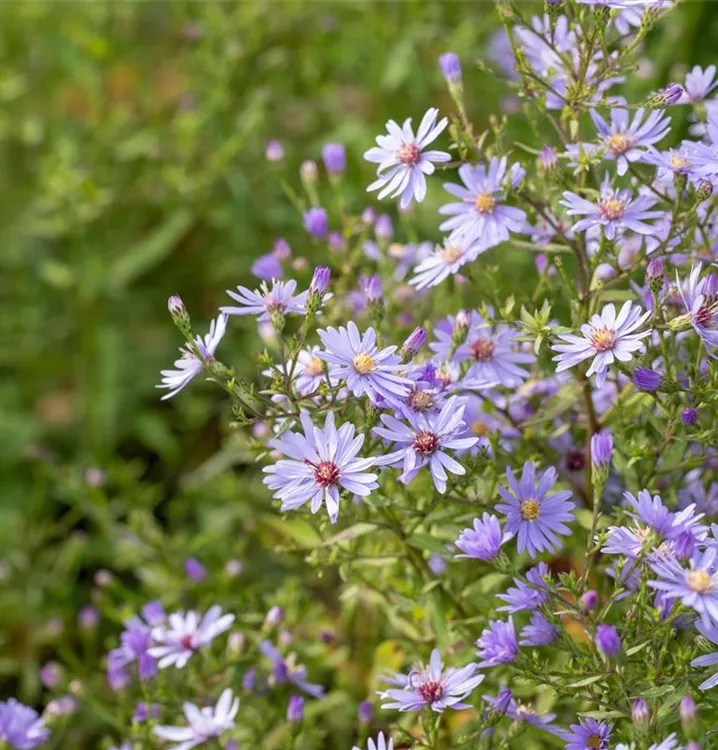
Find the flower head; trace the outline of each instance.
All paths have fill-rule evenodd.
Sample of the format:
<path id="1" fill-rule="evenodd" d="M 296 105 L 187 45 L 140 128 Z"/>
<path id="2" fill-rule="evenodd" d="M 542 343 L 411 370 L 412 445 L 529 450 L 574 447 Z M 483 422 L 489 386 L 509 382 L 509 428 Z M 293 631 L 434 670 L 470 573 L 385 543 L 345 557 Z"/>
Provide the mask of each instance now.
<path id="1" fill-rule="evenodd" d="M 512 617 L 505 622 L 500 620 L 490 621 L 476 642 L 477 654 L 482 660 L 479 664 L 479 668 L 491 667 L 513 662 L 519 654 L 519 648 Z"/>
<path id="2" fill-rule="evenodd" d="M 554 642 L 559 635 L 559 629 L 545 619 L 543 615 L 538 612 L 533 612 L 531 616 L 530 624 L 524 627 L 520 633 L 521 639 L 519 642 L 521 646 L 544 646 L 549 645 Z"/>
<path id="3" fill-rule="evenodd" d="M 718 277 L 714 274 L 710 274 L 701 279 L 700 277 L 702 266 L 700 262 L 692 267 L 688 280 L 684 286 L 679 285 L 681 296 L 692 326 L 705 345 L 706 350 L 711 357 L 718 359 Z"/>
<path id="4" fill-rule="evenodd" d="M 324 696 L 324 688 L 320 685 L 308 682 L 306 668 L 296 663 L 293 657 L 284 658 L 273 644 L 268 641 L 263 641 L 260 646 L 260 652 L 271 661 L 273 666 L 271 684 L 280 685 L 290 682 L 294 685 L 313 697 L 320 698 Z"/>
<path id="5" fill-rule="evenodd" d="M 483 560 L 490 560 L 497 557 L 503 543 L 508 540 L 509 536 L 502 534 L 500 525 L 497 517 L 484 511 L 482 519 L 473 519 L 473 529 L 467 528 L 462 531 L 455 544 L 463 552 L 455 557 L 460 558 L 471 558 Z"/>
<path id="6" fill-rule="evenodd" d="M 297 286 L 296 280 L 290 280 L 285 282 L 274 279 L 271 283 L 271 288 L 264 282 L 259 289 L 252 291 L 242 286 L 237 286 L 237 292 L 227 290 L 227 294 L 242 306 L 224 306 L 219 309 L 227 315 L 252 315 L 257 316 L 257 322 L 270 322 L 273 314 L 287 315 L 291 313 L 305 315 L 306 309 L 307 291 L 303 292 L 297 295 L 294 294 Z"/>
<path id="7" fill-rule="evenodd" d="M 509 489 L 500 487 L 499 491 L 504 502 L 496 505 L 496 510 L 507 515 L 505 530 L 512 534 L 518 534 L 518 552 L 527 550 L 532 557 L 544 550 L 551 552 L 562 546 L 557 534 L 567 535 L 571 532 L 565 523 L 574 520 L 573 508 L 575 503 L 569 501 L 573 493 L 567 490 L 548 495 L 557 480 L 556 468 L 551 467 L 544 471 L 537 482 L 535 464 L 529 461 L 524 464 L 521 479 L 518 483 L 511 468 L 507 467 L 506 473 Z"/>
<path id="8" fill-rule="evenodd" d="M 399 674 L 383 680 L 400 687 L 377 693 L 385 700 L 391 701 L 383 704 L 383 708 L 393 708 L 403 711 L 417 711 L 427 707 L 440 714 L 446 707 L 459 710 L 471 707 L 462 702 L 484 679 L 485 675 L 476 673 L 478 669 L 477 664 L 472 663 L 462 668 L 449 668 L 444 671 L 439 650 L 434 648 L 431 655 L 429 667 L 413 670 L 407 676 Z"/>
<path id="9" fill-rule="evenodd" d="M 321 238 L 326 236 L 329 230 L 329 222 L 327 213 L 324 208 L 315 206 L 306 211 L 303 216 L 304 226 L 307 232 L 316 238 Z"/>
<path id="10" fill-rule="evenodd" d="M 161 370 L 162 382 L 155 387 L 171 390 L 161 400 L 169 399 L 178 393 L 198 374 L 202 371 L 205 365 L 212 361 L 215 352 L 226 331 L 227 315 L 220 315 L 217 319 L 211 322 L 209 333 L 203 338 L 199 335 L 194 339 L 198 356 L 193 349 L 188 346 L 179 349 L 183 356 L 174 362 L 175 370 Z"/>
<path id="11" fill-rule="evenodd" d="M 264 469 L 268 476 L 263 480 L 269 489 L 274 491 L 274 497 L 282 501 L 281 510 L 293 510 L 311 500 L 311 513 L 317 513 L 322 504 L 326 505 L 331 523 L 336 522 L 338 516 L 340 491 L 345 490 L 355 495 L 366 496 L 378 486 L 376 482 L 377 475 L 367 471 L 375 464 L 376 458 L 357 458 L 364 441 L 365 435 L 355 436 L 355 426 L 347 422 L 337 430 L 333 412 L 328 412 L 323 429 L 314 425 L 309 414 L 304 410 L 300 417 L 304 435 L 289 430 L 268 444 L 287 457 Z"/>
<path id="12" fill-rule="evenodd" d="M 368 150 L 363 156 L 367 161 L 378 163 L 377 180 L 368 186 L 367 191 L 380 190 L 379 199 L 389 196 L 400 197 L 399 208 L 406 209 L 411 204 L 412 198 L 421 203 L 426 195 L 426 182 L 425 175 L 431 175 L 434 171 L 434 162 L 447 162 L 452 158 L 448 153 L 433 150 L 425 151 L 426 146 L 433 142 L 447 126 L 448 121 L 445 117 L 437 123 L 439 109 L 429 109 L 423 117 L 416 135 L 411 126 L 411 118 L 407 119 L 401 128 L 395 121 L 391 120 L 386 124 L 388 135 L 380 135 L 375 139 L 378 145 Z"/>
<path id="13" fill-rule="evenodd" d="M 706 667 L 718 665 L 718 651 L 694 658 L 691 662 L 691 666 L 698 667 Z M 718 626 L 709 628 L 699 621 L 696 625 L 699 632 L 710 642 L 718 646 Z M 700 684 L 699 689 L 705 691 L 718 686 L 718 671 Z"/>
<path id="14" fill-rule="evenodd" d="M 414 268 L 414 274 L 409 283 L 419 290 L 438 285 L 451 275 L 456 274 L 461 267 L 468 263 L 472 262 L 483 252 L 487 249 L 477 242 L 469 243 L 463 238 L 445 238 L 443 245 L 437 245 L 431 254 L 427 257 L 421 258 L 421 262 Z"/>
<path id="15" fill-rule="evenodd" d="M 381 731 L 377 736 L 376 743 L 372 738 L 368 738 L 366 750 L 393 750 L 393 740 L 390 736 L 387 740 Z M 360 747 L 354 746 L 353 750 L 362 750 Z"/>
<path id="16" fill-rule="evenodd" d="M 35 710 L 20 703 L 15 698 L 11 698 L 6 701 L 0 701 L 0 740 L 8 743 L 10 748 L 17 750 L 31 750 L 44 744 L 48 741 L 50 733 L 43 721 Z"/>
<path id="17" fill-rule="evenodd" d="M 508 589 L 505 593 L 496 596 L 506 602 L 505 606 L 499 607 L 497 611 L 506 611 L 513 613 L 525 610 L 531 611 L 536 610 L 549 599 L 551 588 L 545 579 L 551 575 L 548 566 L 545 562 L 541 562 L 527 571 L 525 575 L 526 582 L 516 578 L 512 579 L 517 586 Z"/>
<path id="18" fill-rule="evenodd" d="M 322 157 L 326 170 L 330 174 L 340 174 L 345 170 L 346 164 L 346 155 L 344 146 L 342 144 L 328 143 L 323 146 L 322 153 Z"/>
<path id="19" fill-rule="evenodd" d="M 602 721 L 598 721 L 592 718 L 586 718 L 580 717 L 577 724 L 571 725 L 570 730 L 566 735 L 566 750 L 608 750 L 609 746 L 608 744 L 612 731 L 613 725 Z"/>
<path id="20" fill-rule="evenodd" d="M 704 100 L 713 89 L 718 85 L 718 81 L 715 80 L 716 70 L 716 65 L 711 65 L 704 69 L 697 65 L 686 75 L 684 89 L 684 93 L 680 103 L 696 103 Z"/>
<path id="21" fill-rule="evenodd" d="M 230 689 L 226 689 L 222 693 L 216 705 L 200 708 L 188 702 L 183 704 L 183 712 L 188 723 L 187 727 L 167 726 L 157 726 L 153 727 L 154 734 L 161 739 L 176 743 L 168 750 L 190 750 L 211 740 L 219 737 L 235 725 L 234 721 L 239 708 L 239 699 L 234 697 Z"/>
<path id="22" fill-rule="evenodd" d="M 581 326 L 581 337 L 574 334 L 559 334 L 561 343 L 553 345 L 553 350 L 560 353 L 552 359 L 559 363 L 555 372 L 560 373 L 588 359 L 594 358 L 587 372 L 588 377 L 596 373 L 596 382 L 599 389 L 604 383 L 610 366 L 617 360 L 624 362 L 630 361 L 634 352 L 642 348 L 641 340 L 650 334 L 650 330 L 636 332 L 648 319 L 650 312 L 642 313 L 641 308 L 626 301 L 617 316 L 615 306 L 611 303 L 605 306 L 600 314 L 594 314 L 588 323 Z"/>
<path id="23" fill-rule="evenodd" d="M 622 644 L 621 639 L 615 627 L 607 624 L 599 624 L 596 629 L 595 642 L 598 649 L 607 656 L 614 656 L 620 653 L 622 648 Z"/>
<path id="24" fill-rule="evenodd" d="M 448 84 L 455 85 L 461 82 L 462 78 L 462 73 L 460 61 L 457 55 L 452 52 L 447 52 L 439 56 L 439 64 L 443 74 Z"/>

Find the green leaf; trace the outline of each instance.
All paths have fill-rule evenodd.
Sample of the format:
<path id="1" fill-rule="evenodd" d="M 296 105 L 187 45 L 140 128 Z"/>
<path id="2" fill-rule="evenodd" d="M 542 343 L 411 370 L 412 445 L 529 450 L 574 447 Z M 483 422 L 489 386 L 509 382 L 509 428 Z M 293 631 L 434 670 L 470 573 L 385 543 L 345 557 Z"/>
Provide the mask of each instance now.
<path id="1" fill-rule="evenodd" d="M 566 686 L 569 688 L 576 688 L 586 686 L 595 683 L 604 679 L 604 675 L 595 675 L 570 684 Z"/>
<path id="2" fill-rule="evenodd" d="M 440 553 L 446 553 L 446 548 L 445 543 L 438 539 L 426 533 L 418 533 L 410 536 L 407 540 L 407 544 L 418 549 Z"/>
<path id="3" fill-rule="evenodd" d="M 323 542 L 320 546 L 324 547 L 334 545 L 343 542 L 352 540 L 371 532 L 379 528 L 376 524 L 360 522 L 342 531 Z"/>

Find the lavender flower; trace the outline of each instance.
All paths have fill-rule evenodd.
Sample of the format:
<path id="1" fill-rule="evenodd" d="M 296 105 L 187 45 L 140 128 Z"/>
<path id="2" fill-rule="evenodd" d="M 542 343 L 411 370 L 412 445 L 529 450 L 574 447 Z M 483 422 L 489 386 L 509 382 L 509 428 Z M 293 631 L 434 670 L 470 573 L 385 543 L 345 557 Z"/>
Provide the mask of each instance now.
<path id="1" fill-rule="evenodd" d="M 414 413 L 407 411 L 405 415 L 408 425 L 389 415 L 380 416 L 385 427 L 375 427 L 375 433 L 389 441 L 400 446 L 397 450 L 377 459 L 377 465 L 401 465 L 403 471 L 399 479 L 407 485 L 424 466 L 428 466 L 436 489 L 442 494 L 446 491 L 447 481 L 447 471 L 461 476 L 466 473 L 465 468 L 449 455 L 446 450 L 466 450 L 479 442 L 477 437 L 459 437 L 467 430 L 463 418 L 465 405 L 456 397 L 452 397 L 442 407 L 440 413 Z"/>
<path id="2" fill-rule="evenodd" d="M 301 696 L 293 695 L 289 698 L 286 717 L 288 722 L 301 722 L 304 718 L 304 709 L 305 699 Z"/>
<path id="3" fill-rule="evenodd" d="M 267 281 L 274 279 L 281 279 L 284 273 L 280 259 L 274 251 L 261 256 L 254 261 L 250 269 L 251 273 L 258 278 Z"/>
<path id="4" fill-rule="evenodd" d="M 590 114 L 599 136 L 606 151 L 606 158 L 617 159 L 617 172 L 620 177 L 627 172 L 630 164 L 642 160 L 645 147 L 652 146 L 664 138 L 670 129 L 670 118 L 664 118 L 661 110 L 651 111 L 643 121 L 646 111 L 641 108 L 636 111 L 632 119 L 630 119 L 628 110 L 621 108 L 612 108 L 609 124 L 593 109 Z"/>
<path id="5" fill-rule="evenodd" d="M 479 668 L 491 667 L 513 662 L 519 654 L 519 646 L 517 640 L 512 617 L 505 622 L 500 620 L 489 621 L 487 627 L 476 642 L 477 654 L 482 660 L 478 665 Z"/>
<path id="6" fill-rule="evenodd" d="M 157 726 L 153 727 L 154 734 L 161 739 L 176 743 L 167 750 L 190 750 L 195 747 L 204 744 L 213 738 L 217 738 L 235 726 L 234 720 L 239 708 L 239 699 L 234 697 L 230 689 L 225 689 L 220 696 L 216 706 L 200 708 L 188 702 L 183 705 L 183 711 L 189 725 L 185 727 L 169 726 Z"/>
<path id="7" fill-rule="evenodd" d="M 50 734 L 44 723 L 35 710 L 20 703 L 15 698 L 11 698 L 6 701 L 0 701 L 0 739 L 9 744 L 10 748 L 18 750 L 31 750 L 47 742 Z"/>
<path id="8" fill-rule="evenodd" d="M 393 750 L 393 739 L 391 738 L 385 740 L 384 734 L 380 732 L 375 743 L 373 739 L 369 738 L 366 750 Z M 360 750 L 362 749 L 354 745 L 353 750 Z"/>
<path id="9" fill-rule="evenodd" d="M 718 359 L 718 278 L 712 273 L 700 280 L 702 264 L 698 263 L 693 266 L 684 288 L 679 284 L 679 290 L 691 324 L 706 348 L 707 353 L 712 357 Z"/>
<path id="10" fill-rule="evenodd" d="M 484 511 L 482 519 L 473 519 L 473 529 L 464 529 L 454 544 L 465 554 L 456 555 L 457 558 L 471 558 L 483 560 L 491 560 L 497 557 L 501 547 L 511 536 L 502 533 L 497 517 Z"/>
<path id="11" fill-rule="evenodd" d="M 594 468 L 602 468 L 607 469 L 610 464 L 613 448 L 613 439 L 611 433 L 606 431 L 593 435 L 591 439 L 591 460 Z"/>
<path id="12" fill-rule="evenodd" d="M 462 73 L 460 61 L 457 55 L 452 52 L 447 52 L 439 56 L 439 63 L 443 74 L 449 86 L 455 86 L 461 83 L 462 79 Z"/>
<path id="13" fill-rule="evenodd" d="M 403 397 L 408 393 L 409 379 L 396 372 L 402 369 L 401 357 L 395 354 L 397 346 L 390 346 L 380 350 L 376 347 L 376 333 L 373 328 L 368 328 L 361 336 L 353 321 L 349 321 L 347 327 L 320 329 L 318 334 L 325 348 L 318 356 L 330 364 L 330 375 L 338 380 L 346 379 L 348 388 L 355 396 L 360 397 L 365 394 L 373 400 L 383 397 L 390 401 Z"/>
<path id="14" fill-rule="evenodd" d="M 504 689 L 495 697 L 484 695 L 483 698 L 494 707 L 494 711 L 503 707 L 503 713 L 515 722 L 525 722 L 535 727 L 541 728 L 557 736 L 562 737 L 565 731 L 553 725 L 556 715 L 552 713 L 541 715 L 537 714 L 534 708 L 526 704 L 520 704 L 509 694 L 509 698 L 508 705 L 506 705 L 507 691 Z"/>
<path id="15" fill-rule="evenodd" d="M 281 143 L 275 140 L 271 140 L 267 143 L 266 150 L 266 157 L 269 162 L 279 162 L 283 160 L 284 156 L 284 150 Z"/>
<path id="16" fill-rule="evenodd" d="M 545 562 L 541 562 L 526 572 L 525 577 L 528 583 L 516 578 L 512 579 L 517 586 L 508 589 L 505 593 L 496 596 L 506 602 L 506 606 L 499 607 L 497 611 L 507 611 L 511 613 L 527 610 L 531 611 L 536 610 L 550 598 L 550 588 L 545 579 L 551 575 L 548 566 Z"/>
<path id="17" fill-rule="evenodd" d="M 403 358 L 408 360 L 412 359 L 425 344 L 427 337 L 427 333 L 425 329 L 421 327 L 417 327 L 413 331 L 407 338 L 401 348 L 400 353 Z"/>
<path id="18" fill-rule="evenodd" d="M 633 374 L 633 381 L 638 389 L 647 392 L 655 392 L 661 388 L 663 381 L 662 376 L 658 373 L 651 369 L 643 367 L 636 367 Z"/>
<path id="19" fill-rule="evenodd" d="M 294 658 L 285 659 L 270 641 L 262 641 L 259 651 L 273 663 L 272 680 L 273 685 L 282 685 L 289 682 L 313 697 L 320 698 L 325 694 L 322 686 L 308 682 L 306 678 L 307 674 L 306 668 L 296 664 Z"/>
<path id="20" fill-rule="evenodd" d="M 196 558 L 192 557 L 185 560 L 184 565 L 185 572 L 191 580 L 198 582 L 203 581 L 207 575 L 207 570 Z"/>
<path id="21" fill-rule="evenodd" d="M 693 407 L 682 410 L 680 417 L 682 422 L 686 426 L 692 426 L 697 420 L 697 410 Z"/>
<path id="22" fill-rule="evenodd" d="M 595 635 L 595 642 L 598 649 L 605 655 L 610 657 L 615 656 L 621 652 L 622 644 L 620 637 L 615 627 L 611 625 L 603 624 L 598 624 Z"/>
<path id="23" fill-rule="evenodd" d="M 169 615 L 168 624 L 152 628 L 152 637 L 156 645 L 148 649 L 148 653 L 159 661 L 157 666 L 161 669 L 172 666 L 182 669 L 192 656 L 200 647 L 208 645 L 219 635 L 229 629 L 236 617 L 232 614 L 223 614 L 220 606 L 214 605 L 204 615 L 192 610 L 187 612 L 181 611 Z"/>
<path id="24" fill-rule="evenodd" d="M 302 315 L 306 314 L 307 291 L 294 295 L 297 285 L 296 279 L 284 282 L 273 279 L 271 289 L 264 282 L 258 290 L 252 291 L 242 286 L 237 286 L 237 293 L 227 290 L 228 295 L 243 306 L 223 306 L 219 310 L 227 315 L 255 315 L 259 323 L 270 322 L 274 313 L 284 315 L 293 313 Z"/>
<path id="25" fill-rule="evenodd" d="M 336 430 L 333 412 L 329 412 L 326 418 L 324 428 L 314 426 L 308 413 L 303 410 L 300 417 L 304 435 L 288 430 L 279 438 L 269 442 L 270 446 L 289 457 L 263 470 L 269 475 L 263 481 L 274 493 L 274 497 L 282 501 L 281 510 L 293 510 L 311 500 L 311 510 L 314 514 L 325 504 L 331 522 L 335 523 L 338 517 L 340 490 L 344 489 L 355 495 L 366 496 L 378 486 L 376 482 L 377 475 L 366 471 L 376 463 L 376 458 L 356 458 L 364 442 L 365 435 L 355 436 L 355 426 L 347 422 Z"/>
<path id="26" fill-rule="evenodd" d="M 694 658 L 691 662 L 691 666 L 698 667 L 706 667 L 718 665 L 718 651 Z M 718 646 L 718 626 L 707 628 L 704 623 L 699 621 L 696 625 L 699 632 L 710 642 Z M 718 686 L 718 671 L 699 685 L 699 689 L 705 691 Z"/>
<path id="27" fill-rule="evenodd" d="M 156 659 L 148 652 L 153 644 L 151 634 L 151 624 L 136 616 L 124 622 L 125 628 L 120 637 L 120 646 L 110 651 L 107 657 L 107 680 L 115 690 L 123 687 L 130 682 L 125 669 L 132 663 L 138 663 L 138 676 L 141 681 L 145 681 L 155 676 L 157 671 Z"/>
<path id="28" fill-rule="evenodd" d="M 424 151 L 425 147 L 436 139 L 447 126 L 448 121 L 445 117 L 437 123 L 439 109 L 429 109 L 423 117 L 416 135 L 411 126 L 411 118 L 407 119 L 401 128 L 395 121 L 389 120 L 386 126 L 388 135 L 381 135 L 376 138 L 377 145 L 365 152 L 364 157 L 367 161 L 378 163 L 377 174 L 378 179 L 367 187 L 368 191 L 380 189 L 379 198 L 400 196 L 399 208 L 404 209 L 409 207 L 413 198 L 418 202 L 422 202 L 426 194 L 426 184 L 425 175 L 431 175 L 435 170 L 433 162 L 450 162 L 451 156 L 447 153 L 440 151 Z"/>
<path id="29" fill-rule="evenodd" d="M 462 668 L 450 668 L 443 670 L 439 649 L 433 649 L 428 668 L 412 670 L 408 676 L 399 674 L 389 678 L 382 678 L 387 682 L 398 686 L 402 689 L 391 689 L 378 693 L 382 699 L 391 701 L 383 704 L 383 708 L 395 708 L 402 712 L 417 711 L 427 707 L 436 712 L 441 713 L 447 708 L 459 710 L 471 707 L 462 702 L 483 680 L 485 675 L 476 673 L 478 669 L 477 664 L 472 663 Z"/>
<path id="30" fill-rule="evenodd" d="M 520 482 L 518 482 L 511 468 L 507 466 L 506 475 L 510 490 L 500 487 L 499 491 L 504 502 L 496 505 L 496 510 L 505 514 L 508 518 L 505 527 L 506 532 L 518 535 L 518 552 L 527 550 L 532 557 L 544 550 L 552 552 L 561 547 L 557 534 L 565 535 L 571 533 L 565 523 L 574 520 L 573 512 L 574 504 L 568 500 L 573 494 L 567 490 L 547 495 L 557 480 L 556 468 L 550 467 L 545 470 L 537 483 L 535 463 L 528 461 L 524 465 Z"/>
<path id="31" fill-rule="evenodd" d="M 566 734 L 566 750 L 586 750 L 589 748 L 592 750 L 608 750 L 609 746 L 608 744 L 612 731 L 613 725 L 602 721 L 598 721 L 592 718 L 585 718 L 579 717 L 579 723 L 570 726 L 570 732 Z"/>
<path id="32" fill-rule="evenodd" d="M 446 238 L 442 247 L 438 244 L 430 255 L 422 260 L 414 269 L 414 274 L 409 283 L 419 290 L 436 286 L 450 276 L 456 274 L 463 265 L 473 262 L 478 256 L 488 248 L 484 247 L 477 242 L 471 244 L 460 238 Z"/>
<path id="33" fill-rule="evenodd" d="M 710 546 L 702 552 L 696 552 L 690 562 L 690 567 L 686 570 L 678 559 L 671 557 L 659 557 L 651 561 L 651 566 L 658 579 L 647 582 L 650 586 L 662 592 L 666 599 L 679 599 L 683 605 L 696 611 L 705 628 L 718 627 L 718 566 L 716 562 L 718 547 Z"/>
<path id="34" fill-rule="evenodd" d="M 551 348 L 560 353 L 552 359 L 559 363 L 555 372 L 560 373 L 590 358 L 593 360 L 586 374 L 590 376 L 596 373 L 596 383 L 599 388 L 603 386 L 610 366 L 617 360 L 624 362 L 631 361 L 633 353 L 641 348 L 641 340 L 651 333 L 650 329 L 638 333 L 634 332 L 645 323 L 650 316 L 650 312 L 642 313 L 640 306 L 634 306 L 631 301 L 626 301 L 617 316 L 615 306 L 611 303 L 605 306 L 600 314 L 594 314 L 588 323 L 581 326 L 582 337 L 571 334 L 561 334 L 557 337 L 564 343 L 556 344 Z"/>
<path id="35" fill-rule="evenodd" d="M 718 84 L 715 79 L 716 71 L 716 65 L 711 65 L 704 69 L 696 65 L 686 76 L 684 87 L 684 92 L 680 102 L 694 104 L 705 99 Z"/>
<path id="36" fill-rule="evenodd" d="M 577 232 L 602 227 L 607 240 L 614 240 L 619 231 L 629 230 L 644 235 L 651 235 L 656 229 L 645 221 L 664 217 L 664 212 L 650 210 L 657 199 L 650 195 L 643 195 L 633 198 L 631 190 L 615 190 L 611 188 L 610 182 L 607 177 L 602 186 L 599 202 L 593 203 L 568 190 L 563 193 L 564 200 L 559 203 L 565 207 L 569 216 L 582 215 L 586 217 L 573 224 L 572 231 Z"/>
<path id="37" fill-rule="evenodd" d="M 340 174 L 345 171 L 346 163 L 345 147 L 341 144 L 329 143 L 324 145 L 322 152 L 322 156 L 326 171 L 330 174 Z"/>
<path id="38" fill-rule="evenodd" d="M 547 646 L 554 642 L 559 635 L 559 629 L 549 622 L 538 612 L 533 612 L 531 616 L 530 624 L 524 627 L 520 633 L 521 639 L 519 642 L 521 646 Z"/>
<path id="39" fill-rule="evenodd" d="M 316 238 L 321 238 L 326 236 L 329 230 L 328 218 L 326 210 L 321 207 L 313 207 L 304 213 L 303 219 L 304 221 L 304 227 L 309 234 Z"/>
<path id="40" fill-rule="evenodd" d="M 488 169 L 483 165 L 473 166 L 466 163 L 459 168 L 459 175 L 465 186 L 445 182 L 444 189 L 455 197 L 459 198 L 460 202 L 450 203 L 440 208 L 440 214 L 452 216 L 440 225 L 441 231 L 451 231 L 451 241 L 459 241 L 466 246 L 478 243 L 483 251 L 509 239 L 510 232 L 525 232 L 527 228 L 526 214 L 523 210 L 504 204 L 507 178 L 507 158 L 492 157 Z"/>
<path id="41" fill-rule="evenodd" d="M 220 315 L 217 319 L 211 322 L 209 333 L 203 338 L 198 335 L 195 339 L 195 344 L 198 356 L 188 345 L 179 349 L 183 356 L 174 362 L 175 370 L 161 370 L 162 382 L 155 387 L 168 389 L 171 391 L 163 396 L 161 400 L 169 399 L 178 393 L 197 375 L 213 360 L 215 351 L 226 331 L 227 319 L 226 315 Z"/>

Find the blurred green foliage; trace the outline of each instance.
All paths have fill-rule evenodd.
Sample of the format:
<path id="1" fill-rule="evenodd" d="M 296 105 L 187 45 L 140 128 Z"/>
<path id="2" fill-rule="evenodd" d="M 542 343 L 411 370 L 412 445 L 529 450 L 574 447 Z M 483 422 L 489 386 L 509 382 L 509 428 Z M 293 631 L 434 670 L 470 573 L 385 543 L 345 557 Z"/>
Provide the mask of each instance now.
<path id="1" fill-rule="evenodd" d="M 106 566 L 119 574 L 127 593 L 142 576 L 158 591 L 168 584 L 162 576 L 188 554 L 204 551 L 204 560 L 219 569 L 230 556 L 248 560 L 248 579 L 283 575 L 283 559 L 270 560 L 246 535 L 249 523 L 260 526 L 259 539 L 273 540 L 266 495 L 227 434 L 216 393 L 198 383 L 169 404 L 159 402 L 158 371 L 171 363 L 180 341 L 166 311 L 166 297 L 179 292 L 195 318 L 210 318 L 229 287 L 248 282 L 249 264 L 283 235 L 298 255 L 319 260 L 263 151 L 269 138 L 280 139 L 288 155 L 282 168 L 293 183 L 302 160 L 319 157 L 322 144 L 333 140 L 347 145 L 349 194 L 361 209 L 370 172 L 360 157 L 388 118 L 420 117 L 428 106 L 450 107 L 436 58 L 450 48 L 465 61 L 468 111 L 480 131 L 500 109 L 505 86 L 469 61 L 485 59 L 498 21 L 490 2 L 287 2 L 7 3 L 0 6 L 0 444 L 0 572 L 11 584 L 0 589 L 0 674 L 9 680 L 4 690 L 31 702 L 39 700 L 38 666 L 58 652 L 96 671 L 95 655 L 84 653 L 73 623 L 78 608 L 89 601 L 93 571 Z M 635 90 L 644 93 L 684 74 L 673 62 L 710 64 L 718 41 L 718 6 L 712 3 L 686 2 L 652 38 L 646 55 L 653 72 L 636 77 Z M 243 377 L 254 372 L 253 350 L 234 328 L 222 346 Z M 438 237 L 433 213 L 426 209 L 419 220 L 427 238 Z M 93 488 L 85 476 L 92 467 L 107 473 L 105 486 Z M 59 621 L 71 634 L 58 639 Z M 531 142 L 528 128 L 515 138 Z"/>

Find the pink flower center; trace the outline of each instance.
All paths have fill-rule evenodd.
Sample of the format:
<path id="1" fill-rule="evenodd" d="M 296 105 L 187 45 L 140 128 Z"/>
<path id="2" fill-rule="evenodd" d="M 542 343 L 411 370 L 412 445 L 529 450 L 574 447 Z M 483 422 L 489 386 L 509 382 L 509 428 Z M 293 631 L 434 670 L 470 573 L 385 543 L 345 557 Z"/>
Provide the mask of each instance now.
<path id="1" fill-rule="evenodd" d="M 425 391 L 416 390 L 411 392 L 408 398 L 408 405 L 416 411 L 423 412 L 431 408 L 435 404 L 430 394 Z"/>
<path id="2" fill-rule="evenodd" d="M 597 352 L 604 352 L 612 349 L 616 340 L 616 330 L 605 327 L 600 329 L 596 329 L 591 337 L 591 344 Z"/>
<path id="3" fill-rule="evenodd" d="M 488 193 L 479 193 L 475 199 L 475 207 L 478 212 L 483 215 L 489 214 L 493 212 L 496 205 L 496 201 L 492 195 Z"/>
<path id="4" fill-rule="evenodd" d="M 439 438 L 435 433 L 425 430 L 421 430 L 420 432 L 416 433 L 413 442 L 413 446 L 417 453 L 424 455 L 429 455 L 435 451 L 439 444 Z"/>
<path id="5" fill-rule="evenodd" d="M 609 220 L 617 220 L 623 216 L 627 206 L 626 202 L 615 198 L 605 199 L 599 202 L 599 211 L 602 217 Z"/>
<path id="6" fill-rule="evenodd" d="M 181 638 L 180 643 L 183 649 L 189 650 L 193 650 L 192 635 L 187 634 Z"/>
<path id="7" fill-rule="evenodd" d="M 632 137 L 624 133 L 618 133 L 608 137 L 608 147 L 614 155 L 621 155 L 627 152 L 633 144 L 633 140 Z"/>
<path id="8" fill-rule="evenodd" d="M 694 315 L 694 319 L 695 323 L 704 327 L 709 327 L 713 322 L 714 317 L 718 311 L 718 303 L 715 302 L 711 296 L 705 299 L 703 304 Z"/>
<path id="9" fill-rule="evenodd" d="M 340 469 L 333 461 L 322 461 L 313 466 L 314 468 L 314 477 L 316 482 L 321 486 L 325 488 L 336 484 L 340 476 Z"/>
<path id="10" fill-rule="evenodd" d="M 493 341 L 489 339 L 476 339 L 471 345 L 471 350 L 474 357 L 477 361 L 484 362 L 490 361 L 493 357 L 495 349 L 495 345 Z"/>
<path id="11" fill-rule="evenodd" d="M 443 693 L 443 687 L 440 681 L 430 680 L 417 687 L 417 692 L 425 701 L 430 702 L 440 699 Z"/>
<path id="12" fill-rule="evenodd" d="M 420 161 L 421 151 L 416 143 L 403 143 L 396 155 L 398 160 L 402 163 L 408 166 L 414 166 Z"/>

